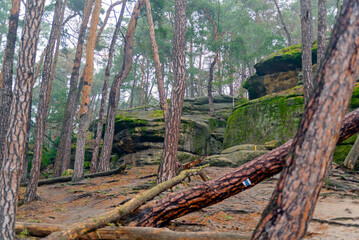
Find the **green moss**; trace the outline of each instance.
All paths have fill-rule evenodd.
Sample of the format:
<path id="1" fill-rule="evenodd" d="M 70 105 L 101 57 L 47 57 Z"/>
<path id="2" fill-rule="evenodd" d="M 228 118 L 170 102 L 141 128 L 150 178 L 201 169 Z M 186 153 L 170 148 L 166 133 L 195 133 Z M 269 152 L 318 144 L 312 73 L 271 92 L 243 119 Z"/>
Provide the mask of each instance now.
<path id="1" fill-rule="evenodd" d="M 154 110 L 153 113 L 150 114 L 149 117 L 154 118 L 163 118 L 163 110 Z"/>
<path id="2" fill-rule="evenodd" d="M 301 44 L 297 44 L 299 45 L 294 45 L 277 51 L 259 61 L 254 67 L 256 68 L 257 75 L 261 76 L 278 72 L 284 72 L 302 68 L 302 53 Z M 314 42 L 312 50 L 312 54 L 313 64 L 316 64 L 317 46 L 316 42 Z"/>
<path id="3" fill-rule="evenodd" d="M 228 120 L 224 140 L 224 149 L 235 145 L 247 143 L 258 144 L 264 144 L 264 143 L 272 140 L 276 140 L 280 143 L 284 143 L 288 139 L 293 137 L 301 118 L 303 109 L 303 97 L 293 94 L 283 96 L 279 95 L 273 96 L 266 96 L 249 102 L 240 106 L 236 109 Z"/>
<path id="4" fill-rule="evenodd" d="M 338 164 L 343 164 L 344 161 L 350 150 L 352 146 L 353 145 L 347 144 L 343 145 L 338 145 L 335 149 L 334 154 L 333 161 Z"/>

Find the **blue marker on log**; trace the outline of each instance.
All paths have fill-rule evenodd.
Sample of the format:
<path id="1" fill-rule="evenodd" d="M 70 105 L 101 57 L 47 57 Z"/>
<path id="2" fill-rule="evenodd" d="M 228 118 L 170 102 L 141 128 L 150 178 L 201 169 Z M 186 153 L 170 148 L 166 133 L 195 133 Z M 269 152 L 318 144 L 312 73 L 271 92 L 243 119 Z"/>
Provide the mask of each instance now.
<path id="1" fill-rule="evenodd" d="M 246 179 L 246 180 L 241 183 L 246 187 L 247 187 L 252 184 L 249 178 Z"/>

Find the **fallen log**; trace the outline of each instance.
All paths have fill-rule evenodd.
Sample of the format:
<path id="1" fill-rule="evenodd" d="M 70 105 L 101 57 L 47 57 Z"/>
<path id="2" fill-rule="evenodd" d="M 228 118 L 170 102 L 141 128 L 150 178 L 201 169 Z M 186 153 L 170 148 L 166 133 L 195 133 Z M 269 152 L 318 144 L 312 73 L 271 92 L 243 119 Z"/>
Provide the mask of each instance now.
<path id="1" fill-rule="evenodd" d="M 94 178 L 98 177 L 109 176 L 114 174 L 118 174 L 122 172 L 123 172 L 126 167 L 126 164 L 122 164 L 116 169 L 108 171 L 100 172 L 91 174 L 87 174 L 83 177 L 86 178 Z M 48 185 L 57 183 L 61 183 L 68 182 L 72 181 L 72 176 L 66 176 L 62 177 L 58 177 L 40 180 L 39 179 L 38 186 L 44 185 Z M 29 184 L 26 182 L 20 185 L 21 187 L 25 187 Z"/>
<path id="2" fill-rule="evenodd" d="M 144 192 L 139 194 L 135 197 L 129 201 L 120 206 L 115 209 L 94 218 L 89 219 L 83 222 L 77 223 L 60 232 L 56 232 L 49 235 L 46 239 L 58 240 L 63 239 L 76 239 L 80 236 L 92 231 L 96 230 L 109 224 L 117 222 L 123 217 L 129 214 L 138 208 L 146 202 L 151 200 L 162 192 L 167 190 L 180 183 L 186 178 L 201 171 L 204 166 L 197 169 L 191 169 L 183 171 L 177 176 L 150 189 Z"/>
<path id="3" fill-rule="evenodd" d="M 60 231 L 60 230 L 64 229 L 64 226 L 62 225 L 56 224 L 38 223 L 16 222 L 15 226 L 15 230 L 16 234 L 20 234 L 22 232 L 26 230 L 31 236 L 38 237 L 45 237 L 49 235 L 54 232 Z"/>
<path id="4" fill-rule="evenodd" d="M 283 167 L 284 162 L 291 148 L 292 140 L 289 140 L 284 144 L 268 153 L 253 160 L 243 165 L 235 170 L 220 177 L 174 194 L 169 195 L 165 198 L 152 202 L 142 207 L 137 211 L 125 220 L 131 226 L 142 226 L 151 227 L 160 226 L 172 220 L 203 208 L 212 205 L 252 187 L 274 175 L 280 173 Z M 338 143 L 353 135 L 359 131 L 359 109 L 347 114 L 346 115 L 341 128 Z"/>
<path id="5" fill-rule="evenodd" d="M 178 232 L 172 231 L 168 229 L 164 229 L 141 227 L 106 227 L 93 232 L 89 233 L 83 236 L 79 237 L 80 240 L 89 240 L 98 239 L 113 240 L 117 239 L 124 240 L 169 240 L 167 239 L 176 240 L 219 240 L 217 239 L 226 240 L 239 240 L 250 239 L 250 235 L 245 235 L 234 232 Z"/>
<path id="6" fill-rule="evenodd" d="M 231 240 L 250 239 L 250 235 L 246 235 L 233 232 L 177 232 L 166 229 L 139 227 L 120 227 L 108 226 L 104 228 L 101 228 L 94 232 L 88 233 L 79 237 L 80 240 L 92 240 L 96 239 L 109 240 L 119 239 L 126 240 L 165 240 L 169 239 L 174 240 L 213 240 L 217 239 L 226 240 Z M 15 230 L 17 235 L 26 230 L 31 237 L 45 237 L 55 232 L 65 229 L 65 225 L 40 223 L 30 223 L 16 222 Z"/>

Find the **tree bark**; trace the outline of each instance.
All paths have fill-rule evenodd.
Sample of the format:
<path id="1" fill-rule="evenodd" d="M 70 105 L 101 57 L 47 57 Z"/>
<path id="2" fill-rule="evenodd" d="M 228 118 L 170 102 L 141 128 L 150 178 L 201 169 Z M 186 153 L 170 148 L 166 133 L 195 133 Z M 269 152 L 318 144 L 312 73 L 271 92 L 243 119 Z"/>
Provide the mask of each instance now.
<path id="1" fill-rule="evenodd" d="M 352 170 L 354 169 L 356 163 L 359 156 L 359 138 L 358 136 L 350 151 L 346 157 L 344 162 L 344 166 Z"/>
<path id="2" fill-rule="evenodd" d="M 141 208 L 126 220 L 133 226 L 144 226 L 149 227 L 160 226 L 169 221 L 217 203 L 248 189 L 265 180 L 281 172 L 286 158 L 289 153 L 292 143 L 291 139 L 284 144 L 268 153 L 253 160 L 245 164 L 231 172 L 220 177 L 174 194 L 159 200 L 151 202 Z M 359 109 L 356 110 L 346 115 L 339 135 L 338 143 L 359 132 Z M 250 185 L 244 185 L 243 182 L 249 179 L 251 183 Z"/>
<path id="3" fill-rule="evenodd" d="M 86 33 L 87 26 L 91 12 L 93 3 L 94 0 L 87 0 L 84 7 L 84 14 L 80 29 L 74 63 L 70 79 L 70 86 L 68 98 L 66 104 L 64 117 L 61 130 L 60 139 L 58 146 L 54 169 L 54 176 L 60 176 L 64 170 L 68 169 L 70 164 L 71 152 L 71 141 L 73 121 L 74 114 L 76 107 L 76 98 L 78 81 L 82 55 L 83 51 L 84 38 Z"/>
<path id="4" fill-rule="evenodd" d="M 99 151 L 100 144 L 102 137 L 102 132 L 104 120 L 104 117 L 106 101 L 108 92 L 108 86 L 110 77 L 110 73 L 112 66 L 114 52 L 117 39 L 121 26 L 122 19 L 123 17 L 126 4 L 126 0 L 124 0 L 122 6 L 120 16 L 116 24 L 116 26 L 111 42 L 109 50 L 109 53 L 107 65 L 105 71 L 105 79 L 103 87 L 102 92 L 100 107 L 98 120 L 96 136 L 94 148 L 92 156 L 91 164 L 90 173 L 92 173 L 96 172 L 97 168 Z"/>
<path id="5" fill-rule="evenodd" d="M 43 148 L 43 143 L 46 126 L 46 119 L 48 107 L 49 100 L 49 96 L 48 92 L 52 92 L 51 91 L 52 84 L 50 83 L 51 79 L 51 75 L 53 58 L 53 54 L 55 46 L 55 43 L 58 37 L 57 35 L 60 33 L 59 28 L 61 29 L 64 11 L 63 10 L 66 6 L 63 5 L 63 0 L 57 0 L 56 2 L 54 16 L 50 35 L 48 44 L 46 48 L 46 55 L 44 63 L 44 67 L 42 77 L 41 87 L 39 97 L 38 108 L 36 120 L 35 137 L 34 151 L 31 170 L 29 178 L 29 184 L 26 190 L 25 198 L 25 202 L 33 201 L 36 197 L 37 185 L 38 179 L 39 181 L 41 163 Z"/>
<path id="6" fill-rule="evenodd" d="M 118 107 L 119 96 L 120 92 L 120 88 L 124 80 L 127 76 L 130 71 L 132 62 L 133 43 L 135 30 L 137 23 L 137 19 L 141 9 L 146 1 L 144 0 L 139 0 L 135 6 L 131 17 L 125 38 L 124 55 L 123 60 L 123 64 L 120 72 L 115 76 L 110 92 L 106 123 L 106 127 L 104 139 L 103 146 L 101 153 L 100 161 L 99 166 L 99 171 L 105 171 L 110 169 L 110 159 L 113 141 L 114 129 L 115 125 L 116 111 Z"/>
<path id="7" fill-rule="evenodd" d="M 288 46 L 291 46 L 292 44 L 292 42 L 290 34 L 287 28 L 285 23 L 284 22 L 280 9 L 276 0 L 274 0 L 274 2 L 276 6 L 278 13 L 279 16 L 282 24 L 283 26 L 283 28 L 286 34 L 288 42 Z"/>
<path id="8" fill-rule="evenodd" d="M 318 0 L 318 28 L 317 47 L 317 62 L 318 70 L 325 56 L 326 38 L 327 27 L 326 20 L 327 13 L 326 8 L 326 0 Z"/>
<path id="9" fill-rule="evenodd" d="M 304 100 L 304 104 L 307 105 L 314 89 L 314 86 L 312 72 L 312 37 L 313 33 L 312 26 L 312 19 L 311 0 L 300 0 L 301 12 L 301 18 L 302 40 L 302 70 L 303 82 Z"/>
<path id="10" fill-rule="evenodd" d="M 94 52 L 96 45 L 96 38 L 97 26 L 99 21 L 99 17 L 101 9 L 101 4 L 102 0 L 95 0 L 95 3 L 92 15 L 90 26 L 88 39 L 86 51 L 86 63 L 84 71 L 84 84 L 81 103 L 80 116 L 79 127 L 78 131 L 76 148 L 74 169 L 73 182 L 77 182 L 83 179 L 84 175 L 84 167 L 85 149 L 86 133 L 88 126 L 90 99 L 91 92 L 93 79 L 94 66 Z"/>
<path id="11" fill-rule="evenodd" d="M 9 124 L 9 117 L 10 109 L 12 98 L 12 89 L 13 69 L 14 55 L 16 42 L 18 23 L 20 7 L 20 0 L 12 0 L 12 4 L 10 14 L 8 25 L 9 24 L 6 44 L 4 52 L 4 56 L 0 76 L 0 170 L 2 165 L 2 157 L 1 152 L 6 138 L 6 134 L 8 130 Z"/>
<path id="12" fill-rule="evenodd" d="M 175 25 L 173 45 L 173 62 L 174 82 L 171 97 L 171 104 L 169 108 L 168 120 L 165 124 L 165 133 L 164 146 L 161 163 L 158 170 L 157 184 L 163 182 L 176 176 L 176 171 L 180 163 L 177 158 L 179 135 L 181 114 L 186 86 L 186 58 L 185 54 L 186 38 L 186 0 L 175 0 Z"/>
<path id="13" fill-rule="evenodd" d="M 300 239 L 304 237 L 313 213 L 324 179 L 329 167 L 330 161 L 339 137 L 339 130 L 359 72 L 359 1 L 344 0 L 341 12 L 332 33 L 328 56 L 324 60 L 317 76 L 318 80 L 318 88 L 308 104 L 300 124 L 283 171 L 269 204 L 263 213 L 262 217 L 251 239 Z"/>
<path id="14" fill-rule="evenodd" d="M 45 1 L 43 0 L 28 0 L 26 4 L 26 9 L 20 47 L 19 51 L 17 72 L 10 112 L 10 118 L 9 129 L 6 136 L 6 140 L 3 147 L 2 156 L 3 161 L 0 174 L 0 209 L 0 239 L 15 239 L 15 233 L 14 228 L 15 226 L 15 214 L 16 216 L 18 185 L 20 180 L 25 149 L 27 133 L 27 123 L 29 120 L 28 115 L 32 94 L 32 83 L 34 75 L 36 52 L 40 27 L 41 19 Z"/>

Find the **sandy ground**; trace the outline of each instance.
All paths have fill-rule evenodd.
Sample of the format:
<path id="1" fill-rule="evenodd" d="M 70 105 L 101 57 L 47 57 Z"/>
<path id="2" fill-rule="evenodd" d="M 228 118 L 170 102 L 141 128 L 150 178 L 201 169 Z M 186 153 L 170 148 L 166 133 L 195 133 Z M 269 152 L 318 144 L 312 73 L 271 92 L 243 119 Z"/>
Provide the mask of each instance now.
<path id="1" fill-rule="evenodd" d="M 49 223 L 69 225 L 111 210 L 121 202 L 134 196 L 145 189 L 154 185 L 157 166 L 145 166 L 143 167 L 135 167 L 127 169 L 125 173 L 112 176 L 86 180 L 86 184 L 80 185 L 57 184 L 39 187 L 38 192 L 40 199 L 31 203 L 23 205 L 18 208 L 17 221 Z M 236 231 L 250 236 L 259 221 L 262 212 L 268 202 L 276 183 L 278 175 L 222 202 L 199 211 L 182 217 L 171 222 L 168 228 L 178 231 Z M 316 207 L 313 219 L 307 232 L 306 239 L 359 239 L 359 192 L 343 192 L 323 189 Z M 230 168 L 220 168 L 208 167 L 209 176 L 213 178 L 233 169 Z M 26 188 L 20 188 L 20 198 L 22 198 Z M 197 184 L 200 179 L 194 179 L 189 185 Z M 182 184 L 179 188 L 185 188 Z"/>

